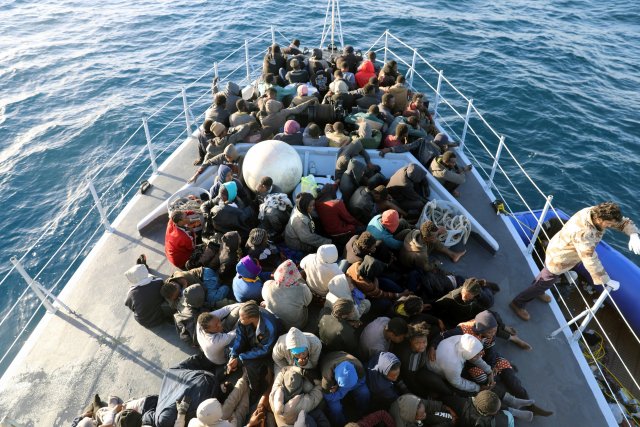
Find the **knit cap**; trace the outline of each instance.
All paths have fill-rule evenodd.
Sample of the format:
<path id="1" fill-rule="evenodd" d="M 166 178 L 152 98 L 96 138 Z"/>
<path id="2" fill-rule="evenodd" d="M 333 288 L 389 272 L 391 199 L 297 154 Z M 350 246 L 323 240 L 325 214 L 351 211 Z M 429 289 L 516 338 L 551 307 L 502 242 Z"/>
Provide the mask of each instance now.
<path id="1" fill-rule="evenodd" d="M 225 146 L 224 152 L 225 156 L 226 156 L 233 161 L 237 160 L 239 156 L 239 154 L 235 146 L 236 145 L 231 144 L 226 147 Z"/>
<path id="2" fill-rule="evenodd" d="M 297 87 L 297 95 L 300 96 L 307 96 L 308 94 L 308 87 L 304 84 Z"/>
<path id="3" fill-rule="evenodd" d="M 293 120 L 287 120 L 284 125 L 284 132 L 287 134 L 294 134 L 300 131 L 300 125 L 297 121 Z"/>
<path id="4" fill-rule="evenodd" d="M 381 217 L 381 223 L 389 232 L 394 233 L 397 229 L 399 225 L 399 216 L 396 210 L 389 209 L 389 210 L 384 211 Z"/>
<path id="5" fill-rule="evenodd" d="M 490 311 L 486 310 L 476 315 L 474 320 L 474 324 L 473 328 L 476 333 L 482 333 L 495 327 L 497 327 L 497 322 L 495 317 Z"/>
<path id="6" fill-rule="evenodd" d="M 233 202 L 235 199 L 237 195 L 237 185 L 234 180 L 223 184 L 222 185 L 227 191 L 228 198 L 227 199 L 228 202 Z"/>
<path id="7" fill-rule="evenodd" d="M 268 114 L 269 112 L 270 114 L 279 112 L 282 108 L 282 103 L 276 100 L 272 99 L 269 99 L 265 104 L 265 108 Z"/>
<path id="8" fill-rule="evenodd" d="M 501 406 L 501 402 L 499 397 L 493 392 L 489 390 L 484 390 L 479 392 L 476 396 L 472 398 L 473 403 L 476 408 L 481 415 L 487 416 L 496 414 L 499 410 Z"/>
<path id="9" fill-rule="evenodd" d="M 216 121 L 215 123 L 214 121 L 210 128 L 211 132 L 217 137 L 220 137 L 225 130 L 226 130 L 226 126 L 225 125 L 221 123 Z"/>
<path id="10" fill-rule="evenodd" d="M 253 278 L 257 277 L 261 270 L 260 266 L 257 265 L 250 256 L 245 256 L 240 260 L 236 266 L 236 270 L 238 274 L 242 277 L 253 279 Z"/>
<path id="11" fill-rule="evenodd" d="M 356 385 L 358 380 L 358 376 L 355 368 L 353 364 L 347 361 L 344 361 L 338 364 L 334 370 L 335 379 L 339 387 L 349 389 Z"/>
<path id="12" fill-rule="evenodd" d="M 436 144 L 440 146 L 445 145 L 449 142 L 448 136 L 446 134 L 442 133 L 438 133 L 434 138 L 434 140 L 433 140 Z"/>

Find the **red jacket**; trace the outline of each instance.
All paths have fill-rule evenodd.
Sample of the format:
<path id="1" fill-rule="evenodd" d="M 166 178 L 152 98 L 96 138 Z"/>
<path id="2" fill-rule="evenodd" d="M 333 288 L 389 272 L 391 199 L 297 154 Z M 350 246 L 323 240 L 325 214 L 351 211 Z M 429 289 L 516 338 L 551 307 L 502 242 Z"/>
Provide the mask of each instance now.
<path id="1" fill-rule="evenodd" d="M 370 78 L 376 76 L 375 68 L 373 63 L 369 60 L 365 60 L 360 66 L 355 76 L 356 82 L 359 88 L 361 88 L 368 83 Z"/>
<path id="2" fill-rule="evenodd" d="M 165 238 L 165 254 L 168 260 L 175 266 L 179 268 L 184 269 L 186 263 L 189 259 L 194 249 L 194 242 L 193 237 L 186 231 L 177 226 L 173 221 L 169 220 L 166 231 Z"/>
<path id="3" fill-rule="evenodd" d="M 357 226 L 361 225 L 348 211 L 343 200 L 330 200 L 328 201 L 320 202 L 316 202 L 315 207 L 325 232 L 331 236 L 337 236 L 345 234 L 354 233 Z"/>

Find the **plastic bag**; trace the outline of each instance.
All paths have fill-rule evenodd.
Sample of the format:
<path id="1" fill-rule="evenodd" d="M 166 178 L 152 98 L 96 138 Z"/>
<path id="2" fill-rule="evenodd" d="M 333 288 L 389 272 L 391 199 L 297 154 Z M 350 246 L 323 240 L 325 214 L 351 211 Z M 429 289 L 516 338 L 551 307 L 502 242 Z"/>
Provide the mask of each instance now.
<path id="1" fill-rule="evenodd" d="M 315 199 L 318 195 L 318 185 L 316 181 L 314 176 L 310 174 L 301 178 L 301 192 L 311 193 Z"/>

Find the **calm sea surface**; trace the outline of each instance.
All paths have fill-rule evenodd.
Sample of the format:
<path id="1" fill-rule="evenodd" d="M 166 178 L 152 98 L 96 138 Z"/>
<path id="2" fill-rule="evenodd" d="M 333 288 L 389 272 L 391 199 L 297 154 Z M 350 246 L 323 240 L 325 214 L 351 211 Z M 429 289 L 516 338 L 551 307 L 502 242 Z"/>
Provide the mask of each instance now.
<path id="1" fill-rule="evenodd" d="M 113 220 L 121 208 L 116 206 L 150 163 L 143 155 L 126 168 L 145 144 L 144 133 L 139 131 L 124 149 L 116 151 L 141 124 L 141 119 L 178 95 L 181 86 L 189 84 L 244 41 L 275 24 L 289 38 L 298 37 L 306 47 L 318 45 L 326 7 L 319 1 L 196 2 L 184 1 L 93 2 L 58 0 L 37 2 L 7 1 L 0 3 L 0 202 L 0 281 L 9 272 L 11 255 L 21 256 L 35 244 L 22 261 L 29 272 L 36 276 L 54 253 L 59 252 L 37 278 L 45 286 L 59 292 L 89 249 L 82 248 L 100 222 L 86 190 L 85 178 L 100 172 L 94 182 Z M 366 51 L 386 28 L 411 44 L 475 103 L 545 193 L 555 195 L 554 204 L 568 212 L 612 198 L 623 206 L 624 212 L 640 221 L 640 204 L 637 193 L 640 182 L 640 11 L 634 1 L 569 1 L 453 2 L 449 1 L 342 2 L 344 41 Z M 18 335 L 33 317 L 24 339 L 40 317 L 32 315 L 40 302 L 29 291 L 18 301 L 27 286 L 15 271 L 0 286 L 0 358 L 16 340 L 13 348 L 0 364 L 2 370 L 22 343 Z M 157 152 L 168 149 L 159 162 L 169 154 L 185 125 L 181 116 L 153 141 Z M 183 107 L 180 97 L 149 120 L 152 135 L 177 116 Z M 192 103 L 210 87 L 211 75 L 186 90 Z M 524 184 L 521 191 L 532 207 L 541 208 L 544 202 L 533 187 Z M 488 163 L 471 134 L 466 140 L 484 165 Z M 466 105 L 447 88 L 444 93 L 464 113 Z M 205 96 L 192 107 L 197 117 L 205 108 L 210 96 Z M 626 238 L 610 236 L 608 240 L 626 251 Z M 236 67 L 237 63 L 221 67 L 222 76 Z M 492 137 L 487 143 L 494 151 L 498 141 Z M 513 162 L 505 161 L 505 169 L 514 171 Z M 410 63 L 411 53 L 398 49 Z M 67 237 L 72 236 L 62 250 L 57 251 Z M 472 124 L 485 137 L 476 119 Z M 439 111 L 450 118 L 443 104 Z M 434 75 L 426 80 L 435 85 Z M 517 201 L 512 208 L 523 209 Z"/>

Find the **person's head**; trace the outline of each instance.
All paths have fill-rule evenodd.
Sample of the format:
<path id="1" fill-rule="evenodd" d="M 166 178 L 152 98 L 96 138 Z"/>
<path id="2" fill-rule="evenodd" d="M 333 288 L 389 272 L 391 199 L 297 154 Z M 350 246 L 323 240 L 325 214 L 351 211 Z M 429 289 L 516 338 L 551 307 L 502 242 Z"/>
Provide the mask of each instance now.
<path id="1" fill-rule="evenodd" d="M 363 93 L 366 95 L 373 95 L 375 91 L 375 86 L 369 83 L 368 83 L 364 85 L 363 89 Z"/>
<path id="2" fill-rule="evenodd" d="M 371 192 L 374 202 L 378 203 L 384 201 L 388 199 L 388 191 L 385 185 L 377 185 Z"/>
<path id="3" fill-rule="evenodd" d="M 478 334 L 483 338 L 490 340 L 496 336 L 498 326 L 497 321 L 494 315 L 490 311 L 486 310 L 481 312 L 475 316 L 473 328 L 474 332 Z"/>
<path id="4" fill-rule="evenodd" d="M 419 314 L 423 311 L 424 305 L 422 298 L 416 295 L 410 295 L 406 297 L 402 303 L 403 312 L 407 317 L 411 317 Z"/>
<path id="5" fill-rule="evenodd" d="M 245 326 L 252 325 L 256 326 L 258 324 L 260 317 L 260 310 L 259 306 L 256 302 L 252 300 L 244 303 L 239 311 L 239 322 Z"/>
<path id="6" fill-rule="evenodd" d="M 355 245 L 361 253 L 371 253 L 375 250 L 376 240 L 374 236 L 368 231 L 363 231 L 357 238 L 355 242 Z"/>
<path id="7" fill-rule="evenodd" d="M 483 350 L 483 344 L 479 339 L 472 335 L 468 334 L 465 334 L 460 337 L 459 346 L 459 352 L 463 359 L 472 362 L 479 360 L 482 356 Z"/>
<path id="8" fill-rule="evenodd" d="M 349 45 L 346 45 L 343 50 L 344 54 L 349 55 L 354 53 L 354 49 L 353 46 Z"/>
<path id="9" fill-rule="evenodd" d="M 246 103 L 244 99 L 238 99 L 236 102 L 236 107 L 237 111 L 242 112 L 248 112 L 248 108 Z"/>
<path id="10" fill-rule="evenodd" d="M 220 402 L 215 398 L 210 398 L 201 402 L 198 406 L 196 412 L 196 418 L 200 423 L 197 425 L 208 426 L 212 426 L 217 424 L 222 419 L 223 413 L 222 406 Z"/>
<path id="11" fill-rule="evenodd" d="M 222 323 L 218 317 L 208 312 L 204 312 L 199 315 L 197 321 L 198 325 L 206 332 L 212 334 L 223 332 Z"/>
<path id="12" fill-rule="evenodd" d="M 275 78 L 274 74 L 270 73 L 267 73 L 264 77 L 264 82 L 267 84 L 271 84 L 271 85 L 275 84 Z"/>
<path id="13" fill-rule="evenodd" d="M 424 94 L 417 92 L 418 93 L 414 93 L 412 97 L 412 102 L 418 104 L 419 104 L 423 101 L 424 97 Z"/>
<path id="14" fill-rule="evenodd" d="M 311 138 L 318 139 L 320 136 L 320 129 L 318 125 L 314 123 L 309 123 L 307 127 L 308 133 Z"/>
<path id="15" fill-rule="evenodd" d="M 256 279 L 259 275 L 261 271 L 261 268 L 256 258 L 253 258 L 248 255 L 240 259 L 240 260 L 236 265 L 236 271 L 239 277 L 243 278 L 252 279 Z"/>
<path id="16" fill-rule="evenodd" d="M 392 108 L 395 104 L 395 98 L 393 94 L 389 93 L 385 93 L 382 97 L 382 103 L 384 106 L 388 108 Z"/>
<path id="17" fill-rule="evenodd" d="M 456 162 L 457 158 L 455 152 L 454 152 L 450 150 L 445 152 L 442 156 L 442 161 L 447 167 L 452 168 L 456 166 Z"/>
<path id="18" fill-rule="evenodd" d="M 380 112 L 378 105 L 374 105 L 376 104 L 372 105 L 368 108 L 368 113 L 374 115 L 378 115 Z"/>
<path id="19" fill-rule="evenodd" d="M 334 79 L 341 79 L 343 78 L 343 74 L 341 70 L 340 71 L 339 69 L 334 71 Z"/>
<path id="20" fill-rule="evenodd" d="M 418 128 L 419 122 L 419 120 L 417 116 L 414 115 L 407 118 L 406 121 L 408 125 L 414 128 Z"/>
<path id="21" fill-rule="evenodd" d="M 224 137 L 227 133 L 227 127 L 222 123 L 215 121 L 211 124 L 210 131 L 216 136 L 214 137 L 220 138 Z"/>
<path id="22" fill-rule="evenodd" d="M 343 320 L 352 320 L 356 317 L 355 312 L 355 306 L 352 300 L 344 298 L 339 298 L 333 303 L 332 310 L 332 316 L 338 319 Z"/>
<path id="23" fill-rule="evenodd" d="M 276 54 L 280 54 L 281 52 L 280 46 L 277 44 L 275 43 L 271 45 L 271 53 L 275 55 Z"/>
<path id="24" fill-rule="evenodd" d="M 345 61 L 339 61 L 338 67 L 342 72 L 344 76 L 344 73 L 349 71 L 349 64 Z"/>
<path id="25" fill-rule="evenodd" d="M 376 89 L 379 87 L 379 81 L 377 77 L 375 76 L 371 76 L 368 82 L 368 83 L 375 87 L 373 88 Z"/>
<path id="26" fill-rule="evenodd" d="M 396 232 L 399 226 L 399 215 L 397 211 L 393 209 L 390 209 L 383 212 L 381 218 L 381 223 L 384 228 L 392 234 Z"/>
<path id="27" fill-rule="evenodd" d="M 386 64 L 388 64 L 392 71 L 397 71 L 397 62 L 395 60 L 391 60 Z"/>
<path id="28" fill-rule="evenodd" d="M 173 281 L 165 281 L 161 287 L 160 291 L 161 295 L 165 300 L 169 301 L 173 301 L 177 300 L 180 295 L 180 289 L 178 284 Z"/>
<path id="29" fill-rule="evenodd" d="M 385 327 L 383 334 L 386 340 L 396 344 L 403 342 L 408 332 L 408 326 L 405 320 L 399 317 L 391 318 Z"/>
<path id="30" fill-rule="evenodd" d="M 489 390 L 483 390 L 478 393 L 475 397 L 472 397 L 472 401 L 473 405 L 476 409 L 480 415 L 487 417 L 494 416 L 500 411 L 501 407 L 501 401 L 498 395 L 493 392 Z"/>
<path id="31" fill-rule="evenodd" d="M 293 39 L 292 43 L 291 44 L 296 47 L 296 48 L 300 46 L 300 42 L 301 43 L 299 39 Z"/>
<path id="32" fill-rule="evenodd" d="M 422 238 L 425 243 L 435 243 L 438 239 L 438 233 L 439 229 L 431 220 L 427 220 L 421 224 L 420 229 L 420 233 Z"/>
<path id="33" fill-rule="evenodd" d="M 230 162 L 234 162 L 239 158 L 239 154 L 234 144 L 231 144 L 226 147 L 225 148 L 223 152 L 225 157 L 226 161 Z"/>
<path id="34" fill-rule="evenodd" d="M 338 121 L 332 125 L 333 132 L 338 133 L 344 133 L 344 125 L 342 122 Z"/>
<path id="35" fill-rule="evenodd" d="M 318 48 L 314 48 L 312 52 L 312 54 L 311 58 L 315 60 L 321 60 L 323 56 L 322 51 L 322 50 Z"/>
<path id="36" fill-rule="evenodd" d="M 420 399 L 416 413 L 415 420 L 420 421 L 426 419 L 426 409 L 423 401 L 421 400 Z"/>
<path id="37" fill-rule="evenodd" d="M 461 291 L 461 295 L 463 302 L 471 302 L 480 294 L 481 290 L 481 282 L 479 279 L 472 277 L 465 279 Z"/>
<path id="38" fill-rule="evenodd" d="M 203 123 L 203 128 L 207 133 L 211 132 L 210 128 L 214 121 L 213 119 L 209 118 L 207 118 Z"/>
<path id="39" fill-rule="evenodd" d="M 602 230 L 619 224 L 622 220 L 622 214 L 619 205 L 611 201 L 607 201 L 594 206 L 591 210 L 591 219 L 596 227 Z"/>
<path id="40" fill-rule="evenodd" d="M 337 365 L 334 369 L 334 378 L 338 386 L 345 389 L 350 389 L 356 385 L 358 381 L 358 375 L 355 367 L 353 363 L 349 361 L 343 361 Z"/>
<path id="41" fill-rule="evenodd" d="M 284 128 L 284 132 L 289 135 L 291 135 L 299 132 L 300 130 L 300 124 L 295 120 L 291 119 L 286 121 L 283 128 Z"/>
<path id="42" fill-rule="evenodd" d="M 407 338 L 411 351 L 415 353 L 422 353 L 426 351 L 428 343 L 428 337 L 430 330 L 429 325 L 425 322 L 419 322 L 421 323 L 413 324 L 409 325 L 408 329 Z"/>
<path id="43" fill-rule="evenodd" d="M 400 74 L 396 77 L 396 83 L 400 84 L 404 84 L 405 83 L 405 79 L 404 75 Z"/>
<path id="44" fill-rule="evenodd" d="M 367 59 L 372 62 L 375 63 L 376 59 L 376 52 L 374 51 L 368 51 L 366 55 L 367 55 Z"/>
<path id="45" fill-rule="evenodd" d="M 298 86 L 296 90 L 297 96 L 303 97 L 308 95 L 308 86 L 303 84 L 303 85 Z"/>
<path id="46" fill-rule="evenodd" d="M 275 100 L 277 97 L 277 91 L 275 88 L 271 87 L 267 89 L 265 93 L 268 99 L 270 99 Z"/>
<path id="47" fill-rule="evenodd" d="M 303 214 L 309 216 L 314 212 L 315 208 L 315 200 L 312 194 L 303 192 L 296 195 L 296 208 Z"/>
<path id="48" fill-rule="evenodd" d="M 259 185 L 258 183 L 257 192 L 260 194 L 267 194 L 271 189 L 273 185 L 273 181 L 271 177 L 266 176 L 261 178 Z"/>
<path id="49" fill-rule="evenodd" d="M 374 369 L 385 376 L 389 380 L 393 382 L 397 381 L 399 377 L 400 373 L 401 363 L 398 357 L 393 353 L 384 351 L 378 354 L 377 359 L 377 363 Z"/>
<path id="50" fill-rule="evenodd" d="M 180 227 L 184 227 L 190 224 L 190 220 L 188 216 L 186 215 L 184 211 L 176 210 L 171 213 L 171 221 L 175 224 Z"/>
<path id="51" fill-rule="evenodd" d="M 219 193 L 224 201 L 233 202 L 236 200 L 237 192 L 237 185 L 235 181 L 230 181 L 224 183 L 220 188 Z M 224 197 L 222 196 L 224 192 Z"/>
<path id="52" fill-rule="evenodd" d="M 297 58 L 292 58 L 290 62 L 290 65 L 293 70 L 297 70 L 300 68 L 300 64 Z"/>
<path id="53" fill-rule="evenodd" d="M 405 140 L 408 138 L 409 130 L 408 126 L 404 123 L 401 123 L 397 125 L 395 135 L 397 139 L 401 140 Z"/>

